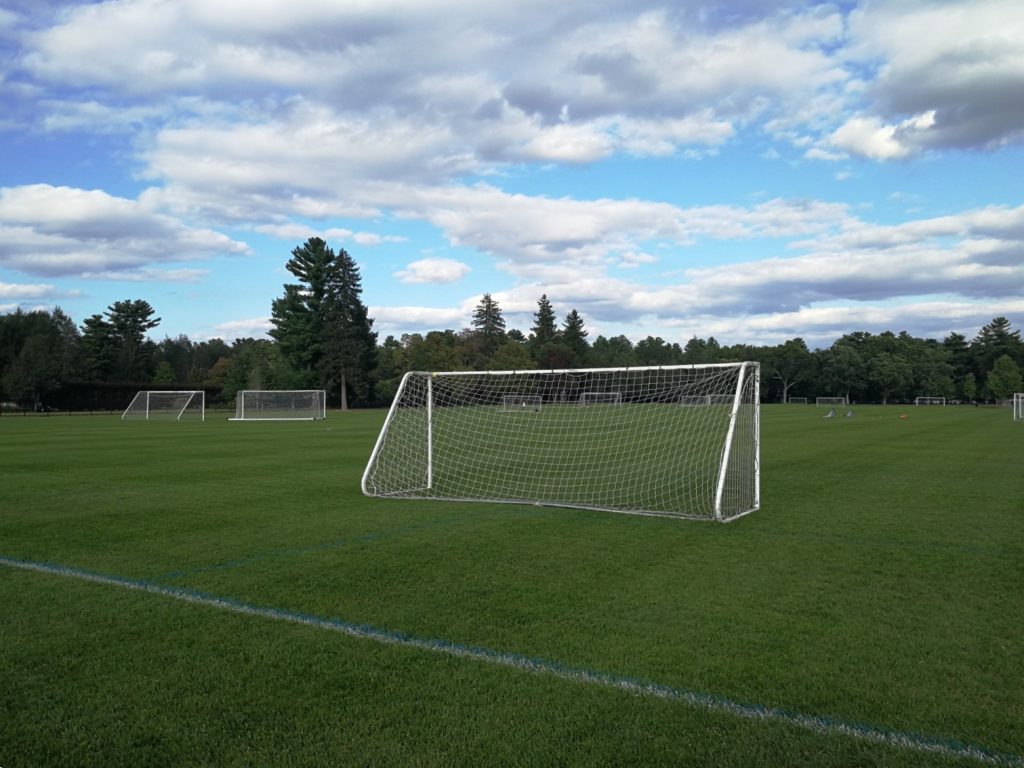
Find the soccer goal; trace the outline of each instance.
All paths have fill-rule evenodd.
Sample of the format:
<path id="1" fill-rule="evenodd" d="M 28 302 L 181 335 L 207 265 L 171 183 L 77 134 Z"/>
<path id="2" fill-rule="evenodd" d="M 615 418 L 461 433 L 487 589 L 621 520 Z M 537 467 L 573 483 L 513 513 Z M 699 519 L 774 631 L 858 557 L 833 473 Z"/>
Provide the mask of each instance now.
<path id="1" fill-rule="evenodd" d="M 236 395 L 236 409 L 235 416 L 228 420 L 239 421 L 277 421 L 320 420 L 325 418 L 326 410 L 326 394 L 324 390 L 239 390 Z"/>
<path id="2" fill-rule="evenodd" d="M 842 406 L 847 405 L 847 400 L 845 396 L 841 396 L 837 397 L 833 396 L 834 397 L 815 397 L 815 404 L 819 406 L 827 405 L 830 406 L 840 405 Z"/>
<path id="3" fill-rule="evenodd" d="M 512 395 L 502 395 L 501 411 L 506 413 L 517 412 L 521 412 L 536 413 L 541 411 L 542 407 L 542 398 L 538 395 L 528 395 L 512 394 Z"/>
<path id="4" fill-rule="evenodd" d="M 142 390 L 137 393 L 122 415 L 122 420 L 205 420 L 205 392 L 201 390 L 157 391 Z"/>
<path id="5" fill-rule="evenodd" d="M 789 404 L 808 404 L 808 397 L 789 397 L 786 402 Z"/>
<path id="6" fill-rule="evenodd" d="M 723 521 L 727 522 L 760 508 L 759 364 L 751 362 L 707 365 L 533 371 L 408 373 L 404 376 L 364 472 L 361 487 L 367 496 L 525 503 Z M 526 419 L 500 417 L 509 402 L 523 402 L 522 392 L 529 392 L 543 401 L 543 410 Z M 579 408 L 594 393 L 615 393 L 618 407 Z M 683 396 L 702 397 L 705 408 L 679 408 Z"/>
<path id="7" fill-rule="evenodd" d="M 1024 393 L 1015 393 L 1013 396 L 1013 421 L 1024 421 Z"/>
<path id="8" fill-rule="evenodd" d="M 613 392 L 588 392 L 580 393 L 579 399 L 579 403 L 584 406 L 601 404 L 610 405 L 622 405 L 622 393 L 617 391 Z"/>
<path id="9" fill-rule="evenodd" d="M 915 398 L 915 405 L 946 405 L 946 397 L 930 396 L 920 396 Z"/>

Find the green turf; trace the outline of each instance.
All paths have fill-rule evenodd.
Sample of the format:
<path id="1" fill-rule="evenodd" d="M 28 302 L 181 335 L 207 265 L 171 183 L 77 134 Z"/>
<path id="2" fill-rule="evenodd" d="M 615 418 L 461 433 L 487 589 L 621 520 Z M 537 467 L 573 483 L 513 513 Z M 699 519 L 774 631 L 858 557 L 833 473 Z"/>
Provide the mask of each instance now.
<path id="1" fill-rule="evenodd" d="M 708 697 L 938 742 L 979 746 L 1011 765 L 1024 754 L 1024 428 L 1005 409 L 857 407 L 853 418 L 824 419 L 813 405 L 762 408 L 762 510 L 728 525 L 545 507 L 364 498 L 358 481 L 385 413 L 333 413 L 316 423 L 126 423 L 107 417 L 0 418 L 0 558 L 50 564 L 413 637 L 537 659 L 548 665 L 537 673 L 194 604 L 150 593 L 0 565 L 0 766 L 269 765 L 969 765 L 975 762 L 798 727 L 788 719 L 760 720 L 561 678 L 543 670 L 566 668 L 649 682 Z"/>

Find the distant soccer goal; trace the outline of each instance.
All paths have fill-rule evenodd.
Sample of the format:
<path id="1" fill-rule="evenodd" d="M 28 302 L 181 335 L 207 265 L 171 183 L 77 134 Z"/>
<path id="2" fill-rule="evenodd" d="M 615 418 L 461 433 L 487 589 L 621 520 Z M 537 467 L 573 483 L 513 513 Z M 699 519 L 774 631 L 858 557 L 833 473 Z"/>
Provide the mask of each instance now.
<path id="1" fill-rule="evenodd" d="M 676 517 L 728 521 L 760 508 L 759 364 L 750 362 L 712 365 L 534 371 L 407 373 L 402 381 L 362 477 L 362 491 L 369 496 L 540 504 Z M 495 418 L 494 413 L 542 403 L 530 418 Z M 683 397 L 699 397 L 705 408 L 679 408 Z M 581 403 L 612 405 L 617 407 L 578 407 Z"/>
<path id="2" fill-rule="evenodd" d="M 142 390 L 138 392 L 122 415 L 122 420 L 194 420 L 205 421 L 205 392 L 201 390 L 157 391 Z"/>
<path id="3" fill-rule="evenodd" d="M 937 396 L 920 396 L 915 398 L 915 405 L 946 405 L 946 398 Z"/>
<path id="4" fill-rule="evenodd" d="M 815 397 L 815 404 L 819 406 L 824 406 L 847 405 L 847 399 L 844 395 L 839 397 L 834 396 L 830 397 Z"/>
<path id="5" fill-rule="evenodd" d="M 580 405 L 596 405 L 600 404 L 613 405 L 622 405 L 622 392 L 614 391 L 616 392 L 584 392 L 580 394 L 579 401 Z"/>
<path id="6" fill-rule="evenodd" d="M 511 412 L 526 412 L 533 413 L 540 412 L 542 408 L 542 398 L 538 395 L 524 395 L 514 394 L 514 395 L 502 395 L 501 411 L 506 413 Z"/>
<path id="7" fill-rule="evenodd" d="M 789 404 L 808 404 L 808 397 L 789 397 L 786 402 Z"/>
<path id="8" fill-rule="evenodd" d="M 326 417 L 326 394 L 324 390 L 242 390 L 237 392 L 235 416 L 230 421 L 281 421 L 320 420 Z"/>
<path id="9" fill-rule="evenodd" d="M 1013 396 L 1013 421 L 1024 421 L 1024 393 L 1015 393 Z"/>

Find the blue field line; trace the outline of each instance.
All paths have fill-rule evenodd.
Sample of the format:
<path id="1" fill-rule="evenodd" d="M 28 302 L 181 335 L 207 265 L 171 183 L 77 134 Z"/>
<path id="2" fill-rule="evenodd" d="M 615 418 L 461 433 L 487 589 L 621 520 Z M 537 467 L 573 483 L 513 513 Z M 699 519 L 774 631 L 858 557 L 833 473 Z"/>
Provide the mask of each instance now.
<path id="1" fill-rule="evenodd" d="M 50 563 L 23 560 L 0 555 L 0 565 L 13 569 L 57 576 L 156 595 L 237 614 L 303 625 L 381 644 L 419 650 L 626 692 L 639 696 L 679 702 L 696 710 L 794 727 L 828 736 L 843 736 L 900 750 L 934 754 L 945 758 L 966 759 L 989 765 L 1024 768 L 1024 756 L 1001 752 L 951 739 L 939 738 L 822 716 L 804 714 L 774 707 L 739 702 L 716 695 L 564 664 L 560 662 L 435 639 L 422 638 L 365 625 L 270 607 L 259 606 L 226 597 Z"/>
<path id="2" fill-rule="evenodd" d="M 467 517 L 479 516 L 479 512 L 468 512 L 461 515 L 421 522 L 416 522 L 399 527 L 370 532 L 357 536 L 344 538 L 302 547 L 276 549 L 260 553 L 206 565 L 196 566 L 153 576 L 155 580 L 171 581 L 206 572 L 232 569 L 265 562 L 271 560 L 298 557 L 334 549 L 377 541 L 414 532 L 452 524 L 465 522 Z"/>

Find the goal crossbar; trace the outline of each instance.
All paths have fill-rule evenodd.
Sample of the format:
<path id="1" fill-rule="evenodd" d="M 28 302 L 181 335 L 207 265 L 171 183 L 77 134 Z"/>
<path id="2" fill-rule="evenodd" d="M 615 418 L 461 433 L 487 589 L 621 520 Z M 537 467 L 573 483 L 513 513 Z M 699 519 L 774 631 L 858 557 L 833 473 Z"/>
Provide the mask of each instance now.
<path id="1" fill-rule="evenodd" d="M 323 420 L 326 414 L 326 390 L 239 390 L 236 395 L 236 413 L 229 421 L 284 421 Z"/>
<path id="2" fill-rule="evenodd" d="M 403 377 L 365 469 L 360 486 L 367 496 L 522 503 L 726 521 L 748 514 L 760 507 L 759 364 L 751 362 L 702 365 L 515 371 L 409 372 Z M 578 408 L 583 393 L 616 394 L 615 408 Z M 528 420 L 500 418 L 510 402 L 537 404 L 537 410 Z M 699 397 L 709 405 L 695 409 L 677 407 L 684 397 Z"/>
<path id="3" fill-rule="evenodd" d="M 198 415 L 201 421 L 205 421 L 205 390 L 140 390 L 122 414 L 122 421 L 137 417 L 144 420 L 167 419 L 180 421 L 187 415 Z"/>

